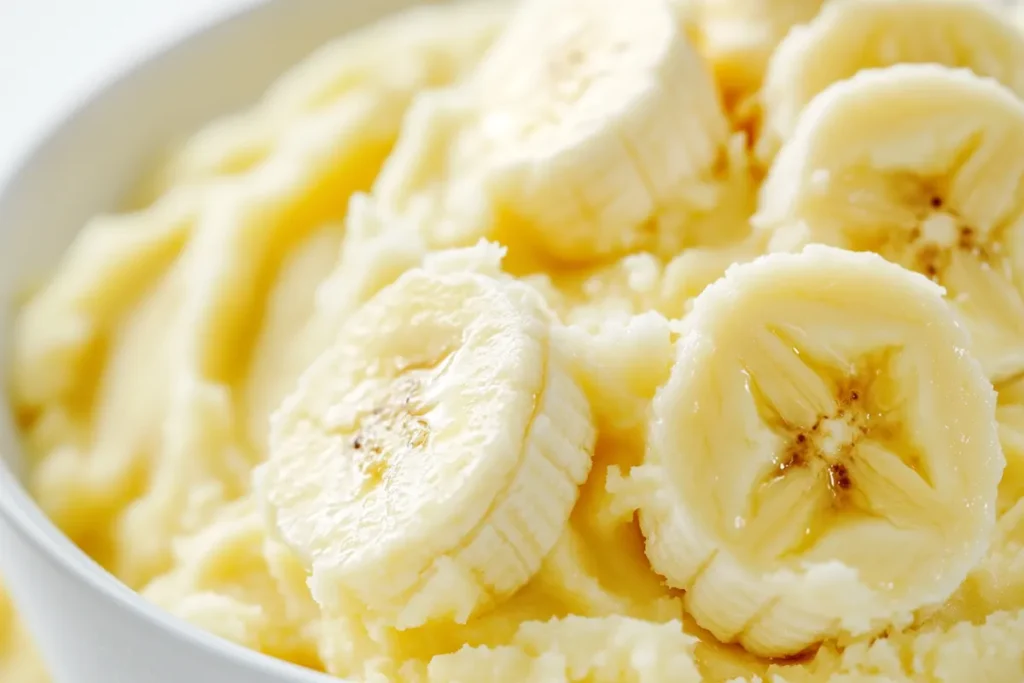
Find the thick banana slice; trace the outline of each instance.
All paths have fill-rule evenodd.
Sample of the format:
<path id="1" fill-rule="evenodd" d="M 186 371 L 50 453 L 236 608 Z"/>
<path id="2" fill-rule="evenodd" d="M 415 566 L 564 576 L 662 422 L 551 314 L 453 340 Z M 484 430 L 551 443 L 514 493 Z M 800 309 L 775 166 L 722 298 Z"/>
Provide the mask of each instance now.
<path id="1" fill-rule="evenodd" d="M 792 655 L 821 642 L 909 625 L 918 609 L 944 602 L 985 552 L 994 523 L 996 490 L 1004 464 L 996 430 L 994 393 L 976 361 L 963 351 L 967 339 L 933 283 L 877 256 L 811 244 L 799 254 L 773 254 L 734 268 L 699 297 L 685 325 L 672 375 L 654 399 L 644 465 L 633 470 L 630 480 L 645 487 L 639 514 L 652 567 L 685 593 L 687 612 L 722 641 L 739 643 L 763 657 Z"/>
<path id="2" fill-rule="evenodd" d="M 539 295 L 526 286 L 480 274 L 411 269 L 349 317 L 338 339 L 309 369 L 271 422 L 271 456 L 258 478 L 270 518 L 280 536 L 310 566 L 313 595 L 329 614 L 365 612 L 369 621 L 406 630 L 437 619 L 464 622 L 481 608 L 499 602 L 528 582 L 561 534 L 591 463 L 595 432 L 586 399 L 549 341 L 550 321 Z"/>
<path id="3" fill-rule="evenodd" d="M 1024 288 L 1022 210 L 1024 203 L 1024 104 L 1002 85 L 969 72 L 935 65 L 899 65 L 865 72 L 825 89 L 806 109 L 797 130 L 779 154 L 761 190 L 759 210 L 753 220 L 758 229 L 774 230 L 769 250 L 796 250 L 802 243 L 819 242 L 859 251 L 874 251 L 896 263 L 922 273 L 945 287 L 948 300 L 971 332 L 971 348 L 993 382 L 1024 372 Z"/>
<path id="4" fill-rule="evenodd" d="M 637 248 L 654 237 L 656 215 L 667 206 L 706 209 L 715 204 L 714 173 L 728 139 L 728 126 L 711 77 L 663 0 L 528 0 L 483 60 L 471 80 L 481 99 L 483 143 L 491 149 L 487 181 L 499 211 L 521 221 L 552 256 L 566 261 L 580 261 Z"/>
<path id="5" fill-rule="evenodd" d="M 756 154 L 763 160 L 770 159 L 794 132 L 801 111 L 819 93 L 832 83 L 851 77 L 861 70 L 903 63 L 935 63 L 953 67 L 966 67 L 980 75 L 995 78 L 1020 95 L 1024 95 L 1024 38 L 996 9 L 976 0 L 840 0 L 828 4 L 813 21 L 790 32 L 772 55 L 762 91 L 763 127 Z"/>

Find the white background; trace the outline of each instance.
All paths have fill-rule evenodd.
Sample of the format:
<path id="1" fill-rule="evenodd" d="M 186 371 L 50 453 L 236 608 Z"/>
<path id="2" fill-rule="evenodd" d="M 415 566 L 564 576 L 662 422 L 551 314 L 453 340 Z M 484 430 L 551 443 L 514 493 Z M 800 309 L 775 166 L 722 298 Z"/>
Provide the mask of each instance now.
<path id="1" fill-rule="evenodd" d="M 0 0 L 0 182 L 9 173 L 12 164 L 50 122 L 101 81 L 175 37 L 206 21 L 237 8 L 258 3 L 263 0 Z"/>

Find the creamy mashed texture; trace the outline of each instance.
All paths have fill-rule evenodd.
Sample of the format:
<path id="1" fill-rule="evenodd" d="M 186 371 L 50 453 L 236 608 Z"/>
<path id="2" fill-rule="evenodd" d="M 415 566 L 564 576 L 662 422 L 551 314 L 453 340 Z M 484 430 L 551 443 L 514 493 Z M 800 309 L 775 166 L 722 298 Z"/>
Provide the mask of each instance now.
<path id="1" fill-rule="evenodd" d="M 842 176 L 843 211 L 818 220 L 813 197 L 787 203 L 794 220 L 765 227 L 772 159 L 756 152 L 761 121 L 782 96 L 776 71 L 790 69 L 817 18 L 820 1 L 474 0 L 409 10 L 327 45 L 278 80 L 252 109 L 216 121 L 177 147 L 134 194 L 128 209 L 92 219 L 16 320 L 11 392 L 31 466 L 27 486 L 70 539 L 142 596 L 220 638 L 341 678 L 432 682 L 1005 683 L 1024 681 L 1024 409 L 1018 366 L 991 375 L 985 348 L 959 350 L 966 385 L 984 384 L 964 432 L 977 440 L 977 460 L 954 461 L 948 436 L 926 435 L 930 380 L 914 384 L 903 371 L 942 373 L 927 359 L 875 362 L 876 384 L 827 383 L 839 411 L 800 432 L 800 411 L 818 407 L 824 365 L 744 355 L 741 376 L 693 359 L 711 342 L 723 356 L 760 333 L 740 322 L 710 323 L 743 300 L 742 273 L 755 293 L 777 287 L 761 255 L 821 241 L 854 251 L 876 251 L 912 270 L 968 295 L 970 321 L 1024 312 L 1019 292 L 941 280 L 960 261 L 936 238 L 928 265 L 899 260 L 885 242 L 834 243 L 821 225 L 898 204 L 897 227 L 921 234 L 920 186 L 972 232 L 987 222 L 1007 245 L 1020 217 L 989 217 L 957 192 L 964 175 L 906 180 L 953 133 L 917 112 L 928 135 L 827 157 L 778 139 L 780 165 L 802 155 Z M 860 391 L 874 391 L 866 420 L 898 414 L 873 478 L 837 455 L 821 472 L 836 500 L 861 484 L 871 521 L 836 516 L 828 506 L 807 513 L 799 495 L 777 493 L 760 536 L 744 535 L 739 512 L 721 537 L 748 572 L 810 580 L 811 564 L 867 584 L 881 575 L 894 597 L 907 558 L 861 558 L 830 535 L 783 549 L 782 529 L 803 513 L 808 538 L 822 525 L 854 525 L 846 545 L 940 549 L 953 521 L 920 522 L 920 500 L 961 501 L 951 482 L 965 468 L 979 468 L 968 502 L 982 535 L 947 552 L 942 586 L 907 612 L 877 613 L 858 626 L 820 626 L 778 594 L 756 595 L 712 555 L 679 580 L 690 559 L 672 555 L 699 536 L 666 510 L 708 503 L 708 519 L 722 517 L 757 477 L 737 454 L 758 453 L 773 482 L 794 479 L 813 456 L 783 457 L 787 429 L 800 447 L 839 452 Z M 965 0 L 834 0 L 894 19 L 844 42 L 868 55 L 811 101 L 821 117 L 843 106 L 842 88 L 862 70 L 885 71 L 899 85 L 901 62 L 932 62 L 934 83 L 982 77 L 955 69 L 984 63 L 991 75 L 1024 69 L 970 33 L 996 10 Z M 802 286 L 812 313 L 775 332 L 798 348 L 848 352 L 839 329 L 877 347 L 911 346 L 903 321 L 828 310 L 813 286 Z M 0 592 L 0 681 L 32 683 L 46 677 L 10 604 Z M 907 36 L 905 26 L 935 20 L 954 4 L 964 24 L 955 55 Z M 1011 88 L 984 79 L 1009 112 L 998 120 L 1013 154 L 1024 159 L 1024 113 Z M 1007 161 L 994 152 L 967 169 L 979 197 L 1021 194 L 989 167 Z M 892 468 L 898 434 L 912 434 L 923 480 Z M 701 435 L 665 447 L 666 432 L 690 404 Z M 663 486 L 684 467 L 658 462 L 706 453 L 686 485 Z M 708 396 L 676 401 L 671 395 L 710 372 Z M 780 418 L 744 408 L 749 395 L 776 407 Z M 807 116 L 790 138 L 804 144 L 818 120 Z M 742 629 L 721 626 L 763 599 Z M 959 246 L 995 263 L 961 228 Z M 697 595 L 697 577 L 734 589 Z M 773 624 L 771 639 L 747 637 L 762 623 Z M 940 301 L 941 292 L 918 283 L 920 296 Z M 774 79 L 772 98 L 761 97 L 761 79 Z M 939 311 L 921 334 L 947 324 Z M 784 40 L 787 64 L 772 60 Z M 912 138 L 910 116 L 898 133 Z"/>

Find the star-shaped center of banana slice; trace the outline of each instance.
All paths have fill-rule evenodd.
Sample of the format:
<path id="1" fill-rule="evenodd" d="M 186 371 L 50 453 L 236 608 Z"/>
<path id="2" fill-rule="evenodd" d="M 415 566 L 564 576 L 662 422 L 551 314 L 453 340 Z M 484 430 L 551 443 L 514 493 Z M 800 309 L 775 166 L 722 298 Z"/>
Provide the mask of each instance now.
<path id="1" fill-rule="evenodd" d="M 943 286 L 947 297 L 959 311 L 972 330 L 975 353 L 986 366 L 987 373 L 995 382 L 1017 374 L 1024 363 L 1024 357 L 1019 350 L 1024 339 L 1024 297 L 1021 280 L 1015 272 L 1013 251 L 1020 238 L 1016 236 L 1022 224 L 1017 214 L 1010 214 L 1003 220 L 972 220 L 978 212 L 968 204 L 983 201 L 974 197 L 959 197 L 937 180 L 906 179 L 899 175 L 882 175 L 872 181 L 857 173 L 837 183 L 843 187 L 847 205 L 839 211 L 845 219 L 844 236 L 836 244 L 859 251 L 872 251 Z"/>
<path id="2" fill-rule="evenodd" d="M 906 381 L 898 347 L 878 350 L 849 363 L 831 365 L 815 361 L 777 333 L 767 333 L 747 357 L 748 384 L 761 420 L 770 432 L 764 465 L 749 474 L 752 495 L 744 496 L 733 520 L 737 551 L 767 567 L 798 558 L 805 562 L 836 528 L 862 521 L 884 521 L 902 529 L 930 525 L 929 517 L 944 514 L 915 440 L 904 426 L 910 421 L 895 386 Z M 765 370 L 773 364 L 785 373 L 768 375 Z"/>
<path id="3" fill-rule="evenodd" d="M 972 224 L 936 190 L 926 183 L 915 196 L 916 217 L 901 229 L 890 229 L 873 237 L 859 249 L 876 251 L 888 259 L 925 276 L 944 287 L 948 297 L 967 319 L 975 334 L 976 353 L 987 365 L 988 372 L 995 380 L 1018 372 L 1020 365 L 1019 354 L 1005 349 L 1019 348 L 1024 335 L 1024 303 L 1011 260 L 1003 245 L 1014 225 L 999 224 L 983 229 Z"/>
<path id="4" fill-rule="evenodd" d="M 1024 275 L 1021 271 L 1024 224 L 1024 105 L 1013 91 L 970 70 L 922 63 L 867 70 L 826 87 L 805 107 L 790 139 L 785 142 L 760 190 L 759 209 L 753 220 L 760 230 L 771 230 L 770 251 L 791 251 L 813 242 L 854 250 L 874 252 L 941 285 L 960 322 L 971 332 L 970 348 L 992 382 L 1003 382 L 1024 372 Z"/>
<path id="5" fill-rule="evenodd" d="M 919 208 L 903 229 L 885 231 L 873 237 L 878 243 L 865 246 L 877 251 L 891 260 L 922 274 L 942 285 L 954 267 L 962 269 L 965 258 L 973 264 L 987 269 L 1003 267 L 1001 243 L 994 234 L 985 234 L 953 211 L 939 193 L 926 186 L 915 192 L 915 201 L 910 204 Z"/>
<path id="6" fill-rule="evenodd" d="M 850 423 L 841 419 L 829 418 L 820 423 L 821 438 L 818 444 L 822 456 L 827 460 L 838 460 L 840 456 L 852 446 L 857 437 L 856 431 Z"/>
<path id="7" fill-rule="evenodd" d="M 639 519 L 652 567 L 681 591 L 687 612 L 719 639 L 767 657 L 795 655 L 824 641 L 869 636 L 913 624 L 921 609 L 944 603 L 988 547 L 998 483 L 1005 461 L 999 445 L 992 386 L 966 348 L 969 337 L 936 284 L 879 256 L 811 244 L 798 254 L 773 254 L 733 268 L 698 297 L 686 320 L 670 378 L 653 399 L 644 464 L 630 477 L 650 495 L 640 502 Z"/>

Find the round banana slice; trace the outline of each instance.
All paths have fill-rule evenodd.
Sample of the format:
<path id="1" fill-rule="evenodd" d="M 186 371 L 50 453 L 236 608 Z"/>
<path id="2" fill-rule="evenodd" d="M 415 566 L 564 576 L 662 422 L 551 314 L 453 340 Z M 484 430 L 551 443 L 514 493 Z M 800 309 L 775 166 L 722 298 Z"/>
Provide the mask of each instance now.
<path id="1" fill-rule="evenodd" d="M 996 429 L 994 392 L 975 359 L 963 351 L 967 340 L 933 282 L 876 256 L 811 244 L 798 254 L 772 254 L 735 268 L 701 294 L 686 321 L 672 375 L 654 399 L 644 462 L 631 476 L 647 493 L 640 502 L 640 520 L 652 566 L 674 587 L 685 590 L 686 610 L 717 637 L 763 656 L 790 656 L 822 642 L 909 625 L 919 609 L 944 602 L 985 552 L 994 523 L 996 491 L 1004 464 Z"/>
<path id="2" fill-rule="evenodd" d="M 526 584 L 561 535 L 591 463 L 596 432 L 584 394 L 567 372 L 549 337 L 550 317 L 539 296 L 527 286 L 474 273 L 439 273 L 414 268 L 351 315 L 334 344 L 314 362 L 271 422 L 270 458 L 256 479 L 279 537 L 308 563 L 314 597 L 330 613 L 363 613 L 370 622 L 405 629 L 436 621 L 464 622 L 482 608 L 496 604 Z"/>
<path id="3" fill-rule="evenodd" d="M 825 89 L 806 109 L 794 136 L 785 144 L 761 190 L 758 211 L 753 220 L 758 229 L 773 230 L 769 251 L 793 251 L 803 243 L 818 242 L 858 251 L 874 251 L 945 286 L 947 299 L 971 332 L 971 349 L 994 382 L 1024 372 L 1024 232 L 1021 228 L 1024 203 L 1024 104 L 1003 86 L 965 70 L 932 65 L 899 65 L 865 72 Z"/>
<path id="4" fill-rule="evenodd" d="M 851 77 L 862 69 L 883 67 L 900 63 L 930 63 L 969 68 L 978 74 L 996 79 L 1020 95 L 1024 95 L 1024 38 L 996 9 L 976 0 L 839 0 L 828 4 L 814 20 L 791 31 L 773 54 L 767 70 L 761 96 L 764 119 L 762 135 L 757 144 L 757 156 L 763 160 L 770 159 L 794 132 L 800 112 L 819 93 L 832 83 Z"/>
<path id="5" fill-rule="evenodd" d="M 527 0 L 479 66 L 471 80 L 480 97 L 482 135 L 489 154 L 488 185 L 499 211 L 524 224 L 549 254 L 560 260 L 577 262 L 638 248 L 654 238 L 656 214 L 665 206 L 707 209 L 715 203 L 714 173 L 728 139 L 728 125 L 710 75 L 663 0 Z"/>

